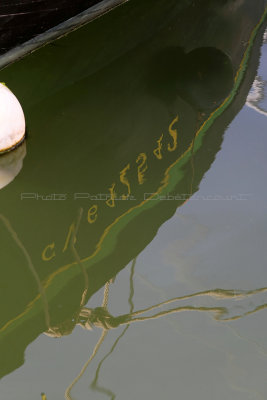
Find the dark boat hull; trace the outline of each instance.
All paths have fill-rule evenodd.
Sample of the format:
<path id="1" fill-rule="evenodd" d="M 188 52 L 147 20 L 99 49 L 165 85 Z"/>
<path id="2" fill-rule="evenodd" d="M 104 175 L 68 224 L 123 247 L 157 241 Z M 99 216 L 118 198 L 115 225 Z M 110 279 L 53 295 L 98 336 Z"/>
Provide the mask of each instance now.
<path id="1" fill-rule="evenodd" d="M 51 28 L 74 16 L 92 6 L 100 2 L 101 0 L 44 0 L 5 0 L 0 2 L 0 54 L 4 53 L 12 48 L 21 44 L 37 35 L 42 33 Z"/>

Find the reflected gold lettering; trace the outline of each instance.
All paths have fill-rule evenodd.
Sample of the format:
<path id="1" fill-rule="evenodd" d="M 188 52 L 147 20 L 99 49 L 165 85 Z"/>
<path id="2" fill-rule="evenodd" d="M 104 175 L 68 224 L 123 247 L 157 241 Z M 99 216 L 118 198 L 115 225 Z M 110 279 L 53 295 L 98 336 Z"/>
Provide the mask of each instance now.
<path id="1" fill-rule="evenodd" d="M 115 207 L 115 192 L 114 187 L 115 189 L 115 183 L 113 183 L 111 187 L 109 189 L 110 194 L 110 198 L 106 201 L 106 204 L 111 208 Z"/>
<path id="2" fill-rule="evenodd" d="M 122 199 L 125 200 L 129 197 L 131 193 L 130 184 L 126 176 L 127 171 L 130 169 L 130 164 L 128 164 L 120 173 L 120 179 L 121 183 L 127 186 L 128 191 L 127 195 L 122 195 Z"/>
<path id="3" fill-rule="evenodd" d="M 98 206 L 96 205 L 94 205 L 88 210 L 87 219 L 90 224 L 93 224 L 96 220 L 98 216 L 97 212 L 98 210 Z"/>
<path id="4" fill-rule="evenodd" d="M 42 260 L 45 261 L 49 261 L 53 259 L 56 255 L 55 250 L 55 244 L 53 241 L 53 243 L 46 246 L 42 253 Z M 50 255 L 48 254 L 49 252 L 50 254 Z"/>
<path id="5" fill-rule="evenodd" d="M 173 140 L 173 144 L 172 145 L 168 144 L 168 151 L 171 152 L 175 151 L 177 147 L 177 142 L 178 134 L 177 129 L 173 129 L 174 124 L 178 122 L 179 119 L 178 114 L 177 116 L 172 122 L 169 127 L 169 133 Z"/>
<path id="6" fill-rule="evenodd" d="M 75 231 L 75 225 L 76 224 L 72 223 L 69 229 L 67 237 L 65 242 L 64 247 L 62 251 L 64 253 L 67 249 L 69 245 L 71 238 Z M 77 240 L 75 236 L 74 240 L 74 244 L 75 244 Z"/>
<path id="7" fill-rule="evenodd" d="M 141 160 L 141 162 L 138 166 L 138 181 L 141 186 L 145 181 L 144 175 L 146 171 L 148 168 L 146 161 L 147 161 L 147 155 L 144 153 L 140 153 L 136 160 L 137 165 Z"/>
<path id="8" fill-rule="evenodd" d="M 163 133 L 159 140 L 157 140 L 158 147 L 153 151 L 153 153 L 156 157 L 157 159 L 161 160 L 162 158 L 162 151 L 161 153 L 162 147 L 162 145 Z"/>

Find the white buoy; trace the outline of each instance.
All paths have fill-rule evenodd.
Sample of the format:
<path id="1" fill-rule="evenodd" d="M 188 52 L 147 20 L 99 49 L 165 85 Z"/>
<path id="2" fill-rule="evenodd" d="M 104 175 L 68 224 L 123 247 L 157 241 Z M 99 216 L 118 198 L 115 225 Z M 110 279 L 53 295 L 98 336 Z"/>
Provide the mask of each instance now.
<path id="1" fill-rule="evenodd" d="M 19 102 L 15 96 L 4 84 L 0 83 L 0 154 L 11 150 L 15 147 L 22 142 L 25 136 L 25 119 L 23 111 L 21 106 Z"/>

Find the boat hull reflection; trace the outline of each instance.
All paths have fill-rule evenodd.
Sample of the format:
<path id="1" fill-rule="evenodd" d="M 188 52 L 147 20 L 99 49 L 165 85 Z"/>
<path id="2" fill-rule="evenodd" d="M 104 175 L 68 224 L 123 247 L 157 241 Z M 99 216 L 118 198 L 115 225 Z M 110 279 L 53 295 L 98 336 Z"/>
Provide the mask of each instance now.
<path id="1" fill-rule="evenodd" d="M 225 18 L 230 25 L 231 36 L 224 39 L 219 35 L 216 40 L 210 35 L 211 23 L 200 39 L 196 31 L 190 32 L 182 25 L 196 17 L 196 11 L 190 10 L 184 15 L 180 11 L 146 41 L 136 43 L 129 28 L 128 41 L 114 42 L 114 53 L 108 47 L 103 54 L 111 53 L 108 60 L 93 51 L 86 57 L 82 56 L 79 30 L 58 42 L 58 48 L 48 46 L 3 72 L 3 77 L 24 101 L 29 133 L 24 169 L 14 182 L 1 192 L 1 234 L 4 251 L 2 255 L 3 264 L 11 266 L 0 271 L 6 283 L 1 299 L 2 304 L 9 304 L 4 312 L 0 332 L 2 365 L 1 377 L 23 364 L 25 347 L 43 332 L 66 334 L 72 331 L 76 317 L 92 295 L 136 257 L 152 240 L 163 223 L 174 215 L 176 210 L 195 193 L 205 173 L 210 168 L 221 145 L 225 129 L 243 105 L 256 72 L 265 14 L 263 4 L 251 15 L 249 2 L 245 2 L 247 13 L 236 14 L 229 21 L 222 12 L 220 19 L 222 25 Z M 114 23 L 122 11 L 118 9 L 114 14 L 85 27 L 81 31 L 89 41 L 93 29 L 103 32 L 105 24 Z M 77 56 L 70 69 L 65 68 L 68 59 L 74 52 Z M 48 82 L 39 78 L 48 71 L 52 80 Z M 17 82 L 14 77 L 18 69 L 24 79 Z M 56 65 L 56 53 L 66 56 Z M 246 44 L 240 48 L 238 30 Z M 188 69 L 194 59 L 200 60 L 194 68 Z M 240 25 L 236 25 L 236 15 L 243 16 Z M 250 28 L 243 32 L 242 25 L 245 21 Z M 150 15 L 156 25 L 158 14 Z M 167 54 L 169 60 L 159 63 Z M 218 17 L 212 22 L 218 27 Z M 201 15 L 203 25 L 206 16 Z M 38 65 L 38 75 L 34 72 Z"/>

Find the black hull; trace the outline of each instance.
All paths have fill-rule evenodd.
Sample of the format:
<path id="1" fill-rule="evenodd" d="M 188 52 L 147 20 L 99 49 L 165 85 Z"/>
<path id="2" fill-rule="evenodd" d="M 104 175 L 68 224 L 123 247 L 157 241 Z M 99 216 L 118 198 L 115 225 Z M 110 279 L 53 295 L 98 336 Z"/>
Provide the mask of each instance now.
<path id="1" fill-rule="evenodd" d="M 74 16 L 92 6 L 100 2 L 101 0 L 23 0 L 5 0 L 0 2 L 0 55 L 15 47 L 57 25 Z"/>

